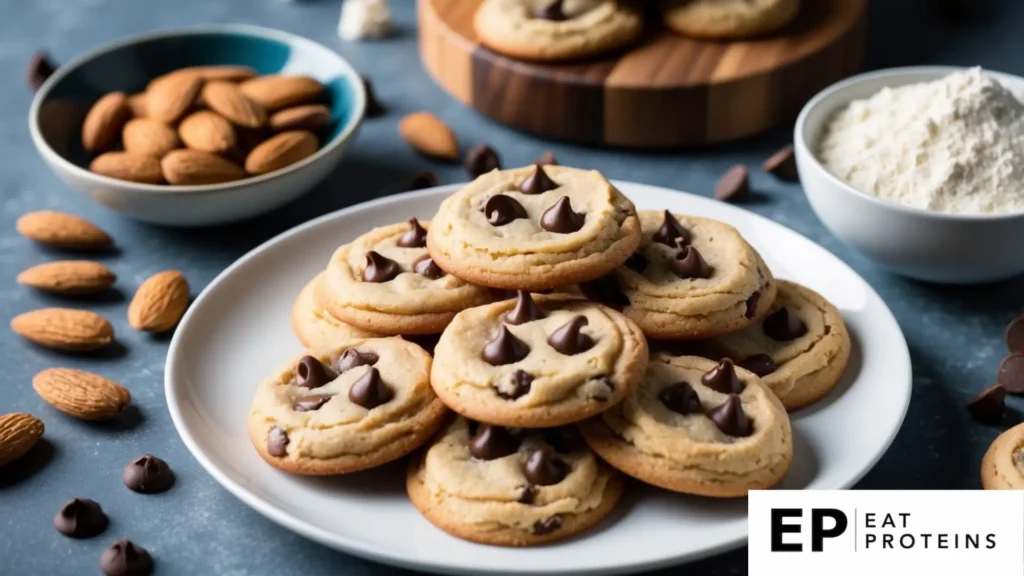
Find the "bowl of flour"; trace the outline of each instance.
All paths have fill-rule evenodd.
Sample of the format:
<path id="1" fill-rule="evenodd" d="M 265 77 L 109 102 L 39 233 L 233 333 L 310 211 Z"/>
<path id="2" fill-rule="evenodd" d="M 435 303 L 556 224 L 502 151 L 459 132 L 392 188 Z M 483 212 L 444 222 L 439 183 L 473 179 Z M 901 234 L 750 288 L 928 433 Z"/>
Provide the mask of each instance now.
<path id="1" fill-rule="evenodd" d="M 1024 273 L 1024 142 L 1024 78 L 975 68 L 915 67 L 884 70 L 852 77 L 823 91 L 805 106 L 797 122 L 794 139 L 801 180 L 814 212 L 835 235 L 889 269 L 921 280 L 944 283 L 971 284 L 1002 280 Z"/>

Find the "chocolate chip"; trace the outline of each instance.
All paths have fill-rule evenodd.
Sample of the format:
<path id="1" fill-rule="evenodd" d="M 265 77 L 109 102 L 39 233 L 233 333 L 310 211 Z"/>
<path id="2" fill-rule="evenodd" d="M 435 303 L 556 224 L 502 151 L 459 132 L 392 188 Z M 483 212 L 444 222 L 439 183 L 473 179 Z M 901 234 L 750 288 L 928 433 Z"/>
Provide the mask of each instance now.
<path id="1" fill-rule="evenodd" d="M 553 152 L 549 151 L 545 151 L 536 161 L 535 164 L 540 165 L 558 165 L 558 162 Z"/>
<path id="2" fill-rule="evenodd" d="M 62 534 L 75 538 L 90 538 L 103 532 L 108 526 L 108 518 L 98 503 L 90 499 L 80 499 L 76 498 L 65 504 L 54 518 L 53 523 L 56 530 Z"/>
<path id="3" fill-rule="evenodd" d="M 1011 353 L 1016 352 L 1024 353 L 1024 315 L 1012 321 L 1007 327 L 1005 334 L 1005 339 L 1008 349 Z"/>
<path id="4" fill-rule="evenodd" d="M 517 300 L 514 308 L 504 315 L 504 321 L 509 324 L 514 325 L 518 325 L 544 318 L 546 315 L 534 302 L 528 291 L 518 291 L 517 296 Z"/>
<path id="5" fill-rule="evenodd" d="M 375 353 L 371 352 L 362 352 L 355 348 L 350 348 L 345 350 L 339 358 L 338 367 L 339 374 L 357 367 L 367 365 L 371 366 L 377 363 L 380 357 Z"/>
<path id="6" fill-rule="evenodd" d="M 1016 467 L 1020 468 L 1024 468 L 1024 448 L 1017 448 L 1012 454 L 1013 459 Z"/>
<path id="7" fill-rule="evenodd" d="M 296 367 L 296 385 L 303 388 L 314 389 L 325 385 L 332 381 L 334 377 L 323 364 L 316 358 L 308 355 L 301 358 Z"/>
<path id="8" fill-rule="evenodd" d="M 285 430 L 278 426 L 273 426 L 269 432 L 267 446 L 267 451 L 269 455 L 276 457 L 283 457 L 287 455 L 286 447 L 289 443 L 289 439 Z"/>
<path id="9" fill-rule="evenodd" d="M 1000 384 L 996 384 L 984 390 L 969 400 L 967 404 L 967 409 L 970 415 L 977 421 L 984 424 L 995 425 L 1001 423 L 1005 409 L 1005 403 L 1006 391 Z"/>
<path id="10" fill-rule="evenodd" d="M 401 273 L 401 269 L 397 262 L 387 258 L 375 251 L 369 251 L 366 255 L 366 267 L 363 273 L 363 280 L 367 282 L 380 283 L 386 282 L 393 279 Z"/>
<path id="11" fill-rule="evenodd" d="M 489 198 L 484 205 L 483 211 L 488 221 L 492 226 L 499 227 L 509 223 L 517 219 L 527 217 L 527 213 L 524 207 L 512 197 L 502 194 L 498 194 Z"/>
<path id="12" fill-rule="evenodd" d="M 594 346 L 594 340 L 587 335 L 581 332 L 582 327 L 587 326 L 589 322 L 585 316 L 578 315 L 562 326 L 554 331 L 548 338 L 548 344 L 557 351 L 565 355 L 574 355 L 586 351 Z"/>
<path id="13" fill-rule="evenodd" d="M 413 271 L 430 279 L 436 280 L 445 276 L 445 272 L 436 264 L 430 256 L 423 256 L 413 263 Z"/>
<path id="14" fill-rule="evenodd" d="M 786 145 L 775 153 L 764 162 L 762 166 L 764 170 L 779 179 L 788 182 L 797 182 L 799 178 L 793 145 Z"/>
<path id="15" fill-rule="evenodd" d="M 741 199 L 749 194 L 750 188 L 749 189 L 748 169 L 743 165 L 735 165 L 725 173 L 716 186 L 715 191 L 715 197 L 720 200 L 729 201 Z"/>
<path id="16" fill-rule="evenodd" d="M 127 464 L 123 472 L 122 479 L 125 486 L 131 490 L 140 493 L 151 494 L 160 493 L 168 490 L 173 486 L 175 478 L 168 464 L 163 459 L 147 454 Z"/>
<path id="17" fill-rule="evenodd" d="M 500 158 L 494 149 L 485 144 L 479 144 L 468 151 L 464 156 L 463 165 L 468 174 L 472 177 L 475 178 L 494 170 L 502 168 Z"/>
<path id="18" fill-rule="evenodd" d="M 618 277 L 614 274 L 610 274 L 595 280 L 580 284 L 581 292 L 589 299 L 617 309 L 621 309 L 630 305 L 630 301 L 620 287 Z"/>
<path id="19" fill-rule="evenodd" d="M 672 247 L 677 247 L 677 240 L 682 238 L 684 246 L 691 241 L 691 236 L 688 230 L 680 224 L 676 218 L 667 210 L 665 210 L 663 222 L 658 231 L 656 231 L 652 238 L 653 241 L 659 243 Z"/>
<path id="20" fill-rule="evenodd" d="M 641 252 L 637 251 L 632 254 L 625 262 L 624 265 L 637 273 L 642 274 L 649 262 L 647 258 Z"/>
<path id="21" fill-rule="evenodd" d="M 519 190 L 525 194 L 532 195 L 540 194 L 547 191 L 557 188 L 559 185 L 550 178 L 542 165 L 536 163 L 534 172 L 525 179 L 520 186 Z"/>
<path id="22" fill-rule="evenodd" d="M 482 356 L 485 361 L 494 366 L 505 365 L 513 363 L 523 359 L 528 355 L 530 348 L 522 341 L 509 331 L 507 327 L 502 325 L 497 336 L 485 345 Z"/>
<path id="23" fill-rule="evenodd" d="M 514 400 L 529 393 L 532 386 L 533 376 L 521 369 L 517 369 L 511 376 L 512 391 L 508 395 L 500 391 L 497 393 L 502 398 Z"/>
<path id="24" fill-rule="evenodd" d="M 717 365 L 702 376 L 701 380 L 704 385 L 714 390 L 724 394 L 730 394 L 739 393 L 744 390 L 744 383 L 737 377 L 733 363 L 730 359 L 722 359 Z"/>
<path id="25" fill-rule="evenodd" d="M 670 263 L 670 267 L 675 274 L 682 279 L 705 279 L 711 276 L 712 271 L 697 249 L 692 246 L 681 246 Z"/>
<path id="26" fill-rule="evenodd" d="M 794 314 L 791 314 L 786 307 L 782 307 L 765 318 L 763 325 L 763 332 L 770 338 L 777 341 L 790 341 L 800 337 L 807 333 L 807 328 L 804 322 Z"/>
<path id="27" fill-rule="evenodd" d="M 27 68 L 27 84 L 33 91 L 37 91 L 46 80 L 55 72 L 57 65 L 51 61 L 48 55 L 45 51 L 37 51 L 32 57 Z"/>
<path id="28" fill-rule="evenodd" d="M 556 515 L 541 521 L 536 521 L 533 526 L 532 529 L 534 535 L 544 535 L 552 533 L 562 527 L 563 523 L 561 517 Z"/>
<path id="29" fill-rule="evenodd" d="M 755 316 L 757 309 L 758 303 L 760 299 L 761 295 L 761 291 L 756 291 L 746 300 L 745 316 L 747 319 L 751 319 Z"/>
<path id="30" fill-rule="evenodd" d="M 119 540 L 110 546 L 102 555 L 100 561 L 101 571 L 107 576 L 149 576 L 153 571 L 153 560 L 149 553 L 143 548 L 128 540 Z"/>
<path id="31" fill-rule="evenodd" d="M 766 354 L 755 354 L 744 359 L 738 363 L 739 366 L 751 372 L 760 377 L 763 377 L 773 373 L 777 368 L 771 357 Z"/>
<path id="32" fill-rule="evenodd" d="M 1024 354 L 1018 353 L 1013 353 L 1004 358 L 1000 364 L 997 373 L 997 380 L 1005 389 L 1009 394 L 1024 394 Z"/>
<path id="33" fill-rule="evenodd" d="M 570 470 L 569 465 L 553 456 L 550 449 L 545 447 L 534 451 L 528 458 L 524 470 L 526 478 L 534 485 L 543 486 L 558 484 L 567 476 Z"/>
<path id="34" fill-rule="evenodd" d="M 410 218 L 408 221 L 410 228 L 400 236 L 397 242 L 397 246 L 408 248 L 418 248 L 426 246 L 426 240 L 427 232 L 420 224 L 416 218 Z"/>
<path id="35" fill-rule="evenodd" d="M 377 369 L 371 367 L 367 372 L 353 383 L 349 390 L 348 395 L 349 400 L 358 405 L 369 410 L 379 406 L 388 402 L 394 397 L 394 391 L 383 382 Z"/>
<path id="36" fill-rule="evenodd" d="M 564 0 L 552 0 L 546 4 L 538 7 L 534 11 L 534 18 L 555 21 L 563 21 L 568 18 L 564 11 Z"/>
<path id="37" fill-rule="evenodd" d="M 293 403 L 294 410 L 301 412 L 314 411 L 318 410 L 329 401 L 332 396 L 324 394 L 318 394 L 301 397 Z"/>
<path id="38" fill-rule="evenodd" d="M 735 437 L 749 437 L 753 432 L 752 422 L 743 410 L 742 403 L 739 396 L 731 393 L 724 403 L 708 412 L 707 415 L 724 434 Z"/>
<path id="39" fill-rule="evenodd" d="M 513 454 L 519 449 L 520 439 L 510 433 L 508 429 L 503 427 L 481 424 L 474 436 L 470 439 L 469 450 L 473 457 L 483 460 L 493 460 Z"/>
<path id="40" fill-rule="evenodd" d="M 434 187 L 439 185 L 439 178 L 436 173 L 428 171 L 417 173 L 411 181 L 407 189 L 410 191 Z"/>
<path id="41" fill-rule="evenodd" d="M 387 109 L 380 102 L 376 95 L 372 84 L 368 76 L 361 76 L 366 95 L 366 101 L 365 116 L 368 118 L 376 118 L 387 113 Z"/>
<path id="42" fill-rule="evenodd" d="M 686 415 L 701 412 L 702 410 L 700 399 L 696 392 L 688 382 L 679 382 L 665 387 L 658 393 L 658 398 L 667 409 L 682 415 Z"/>
<path id="43" fill-rule="evenodd" d="M 558 454 L 568 454 L 580 449 L 583 445 L 583 441 L 578 429 L 574 426 L 560 426 L 562 427 L 544 430 L 542 434 L 545 443 L 552 447 Z"/>
<path id="44" fill-rule="evenodd" d="M 581 229 L 585 222 L 585 214 L 577 213 L 573 211 L 570 200 L 567 196 L 563 196 L 553 205 L 542 214 L 541 221 L 541 227 L 545 230 L 555 233 L 570 233 L 575 232 Z"/>
<path id="45" fill-rule="evenodd" d="M 524 504 L 529 505 L 533 503 L 535 498 L 535 492 L 533 487 L 528 486 L 523 487 L 523 491 L 518 499 L 518 502 Z"/>

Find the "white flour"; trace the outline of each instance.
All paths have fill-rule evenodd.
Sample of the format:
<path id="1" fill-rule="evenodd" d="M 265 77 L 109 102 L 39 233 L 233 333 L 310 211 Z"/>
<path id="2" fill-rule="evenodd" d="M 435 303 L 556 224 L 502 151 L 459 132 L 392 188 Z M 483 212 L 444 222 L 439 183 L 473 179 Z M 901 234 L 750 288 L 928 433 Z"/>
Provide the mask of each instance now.
<path id="1" fill-rule="evenodd" d="M 961 214 L 1024 212 L 1024 104 L 1011 92 L 978 67 L 953 74 L 936 81 L 883 90 L 868 99 L 856 101 L 835 115 L 827 127 L 819 146 L 818 156 L 828 170 L 854 187 L 868 194 L 926 210 Z"/>

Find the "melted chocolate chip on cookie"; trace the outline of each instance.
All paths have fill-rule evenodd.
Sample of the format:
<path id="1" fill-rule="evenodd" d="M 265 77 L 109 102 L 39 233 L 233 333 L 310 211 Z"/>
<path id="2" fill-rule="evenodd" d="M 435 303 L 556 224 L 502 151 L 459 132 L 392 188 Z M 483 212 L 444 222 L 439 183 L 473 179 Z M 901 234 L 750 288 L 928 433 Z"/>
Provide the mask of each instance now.
<path id="1" fill-rule="evenodd" d="M 542 214 L 541 221 L 541 227 L 549 232 L 565 234 L 575 232 L 581 229 L 585 222 L 585 214 L 575 213 L 571 206 L 571 202 L 568 196 L 563 196 L 553 205 Z"/>
<path id="2" fill-rule="evenodd" d="M 515 400 L 529 393 L 531 389 L 534 378 L 532 375 L 523 370 L 517 369 L 511 376 L 512 391 L 507 394 L 500 391 L 497 392 L 500 397 L 510 400 Z"/>
<path id="3" fill-rule="evenodd" d="M 423 256 L 413 264 L 413 271 L 427 278 L 435 280 L 444 277 L 445 273 L 434 261 L 430 256 Z"/>
<path id="4" fill-rule="evenodd" d="M 378 370 L 372 367 L 364 375 L 354 382 L 349 390 L 348 395 L 349 400 L 358 405 L 369 410 L 389 402 L 394 396 L 393 390 L 386 385 L 381 378 Z"/>
<path id="5" fill-rule="evenodd" d="M 401 247 L 412 248 L 425 247 L 427 232 L 420 224 L 416 218 L 411 218 L 408 222 L 411 228 L 401 235 L 396 244 Z"/>
<path id="6" fill-rule="evenodd" d="M 569 454 L 581 448 L 584 444 L 583 440 L 578 430 L 575 426 L 562 426 L 542 431 L 542 435 L 545 443 L 552 447 L 558 454 Z"/>
<path id="7" fill-rule="evenodd" d="M 530 350 L 529 346 L 509 331 L 507 327 L 502 325 L 496 337 L 485 345 L 482 356 L 485 361 L 494 366 L 507 365 L 521 360 L 527 356 Z"/>
<path id="8" fill-rule="evenodd" d="M 766 354 L 755 354 L 744 359 L 738 363 L 739 366 L 751 372 L 760 377 L 766 376 L 775 372 L 777 368 L 771 357 Z"/>
<path id="9" fill-rule="evenodd" d="M 563 523 L 561 517 L 556 515 L 543 520 L 535 522 L 532 528 L 533 534 L 538 535 L 544 535 L 552 533 L 562 527 Z"/>
<path id="10" fill-rule="evenodd" d="M 574 355 L 586 351 L 594 346 L 594 340 L 589 336 L 581 332 L 582 327 L 589 325 L 586 316 L 578 315 L 552 333 L 548 339 L 548 344 L 557 351 L 565 355 Z"/>
<path id="11" fill-rule="evenodd" d="M 739 395 L 730 394 L 727 400 L 722 404 L 708 412 L 707 415 L 724 434 L 735 437 L 749 437 L 753 432 L 753 426 L 751 421 L 744 411 Z"/>
<path id="12" fill-rule="evenodd" d="M 519 188 L 522 193 L 530 195 L 536 195 L 557 188 L 559 185 L 550 178 L 541 164 L 535 164 L 534 172 L 523 181 Z"/>
<path id="13" fill-rule="evenodd" d="M 722 359 L 717 365 L 702 376 L 701 380 L 704 385 L 714 390 L 724 394 L 735 394 L 744 391 L 744 384 L 736 374 L 733 363 L 730 359 Z"/>
<path id="14" fill-rule="evenodd" d="M 702 409 L 699 397 L 696 392 L 688 382 L 679 382 L 665 387 L 658 393 L 658 398 L 667 409 L 682 415 L 685 415 L 702 412 Z"/>
<path id="15" fill-rule="evenodd" d="M 689 231 L 679 223 L 677 219 L 666 209 L 664 212 L 664 220 L 658 231 L 653 235 L 652 240 L 670 247 L 676 247 L 679 239 L 683 241 L 683 245 L 689 244 L 691 237 Z"/>
<path id="16" fill-rule="evenodd" d="M 517 300 L 514 308 L 504 315 L 504 321 L 509 324 L 514 325 L 518 325 L 544 318 L 546 315 L 534 302 L 528 291 L 518 291 L 517 296 Z"/>
<path id="17" fill-rule="evenodd" d="M 362 352 L 354 348 L 349 348 L 344 351 L 339 360 L 338 365 L 338 369 L 339 373 L 343 373 L 354 368 L 361 366 L 368 365 L 372 366 L 378 362 L 379 357 L 376 353 L 370 352 Z"/>
<path id="18" fill-rule="evenodd" d="M 517 219 L 527 217 L 527 213 L 524 207 L 512 197 L 503 194 L 499 194 L 489 198 L 484 204 L 483 211 L 488 221 L 492 226 L 499 227 L 507 224 Z"/>
<path id="19" fill-rule="evenodd" d="M 758 303 L 761 295 L 761 291 L 756 291 L 746 300 L 745 318 L 752 319 L 756 313 Z"/>
<path id="20" fill-rule="evenodd" d="M 571 469 L 569 465 L 553 456 L 551 449 L 545 447 L 535 451 L 529 456 L 524 468 L 525 477 L 534 485 L 543 486 L 558 484 L 567 476 Z"/>
<path id="21" fill-rule="evenodd" d="M 327 367 L 316 358 L 312 356 L 302 356 L 296 367 L 296 385 L 300 387 L 312 389 L 321 387 L 333 380 L 333 376 Z"/>
<path id="22" fill-rule="evenodd" d="M 800 318 L 795 315 L 790 313 L 786 307 L 781 308 L 764 319 L 763 326 L 764 333 L 770 338 L 777 341 L 790 341 L 800 337 L 807 333 L 807 328 L 804 322 Z"/>
<path id="23" fill-rule="evenodd" d="M 483 460 L 493 460 L 513 454 L 518 450 L 521 440 L 514 435 L 505 427 L 481 424 L 474 435 L 470 440 L 469 451 L 473 457 Z"/>
<path id="24" fill-rule="evenodd" d="M 316 411 L 329 401 L 332 396 L 324 394 L 317 394 L 302 397 L 296 400 L 293 404 L 293 409 L 299 412 Z"/>
<path id="25" fill-rule="evenodd" d="M 389 281 L 395 278 L 401 273 L 401 269 L 398 263 L 381 255 L 375 251 L 369 251 L 366 255 L 366 267 L 363 273 L 363 280 L 367 282 L 377 283 L 381 283 Z"/>
<path id="26" fill-rule="evenodd" d="M 267 451 L 269 455 L 276 457 L 283 457 L 287 455 L 286 448 L 289 442 L 288 436 L 285 430 L 278 426 L 274 426 L 269 432 L 267 446 Z"/>
<path id="27" fill-rule="evenodd" d="M 569 18 L 564 11 L 564 0 L 554 0 L 536 8 L 533 13 L 534 19 L 542 19 L 552 21 L 563 21 Z"/>
<path id="28" fill-rule="evenodd" d="M 670 262 L 670 267 L 675 274 L 682 279 L 705 279 L 710 277 L 712 271 L 697 249 L 692 246 L 680 246 L 674 257 Z"/>

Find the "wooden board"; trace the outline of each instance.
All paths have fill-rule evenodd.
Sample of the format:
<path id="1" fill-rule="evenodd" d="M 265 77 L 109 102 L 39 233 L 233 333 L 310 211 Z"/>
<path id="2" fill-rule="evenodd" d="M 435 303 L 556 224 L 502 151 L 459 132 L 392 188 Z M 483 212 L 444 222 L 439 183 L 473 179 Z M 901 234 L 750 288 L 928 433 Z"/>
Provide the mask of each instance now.
<path id="1" fill-rule="evenodd" d="M 430 75 L 457 99 L 504 124 L 546 137 L 589 144 L 644 148 L 694 146 L 729 141 L 757 134 L 794 117 L 805 102 L 824 87 L 857 71 L 863 56 L 867 0 L 805 0 L 800 16 L 778 35 L 758 40 L 735 42 L 695 41 L 654 26 L 631 48 L 603 58 L 573 63 L 541 64 L 514 60 L 480 46 L 472 26 L 473 15 L 482 0 L 418 0 L 421 57 Z"/>

